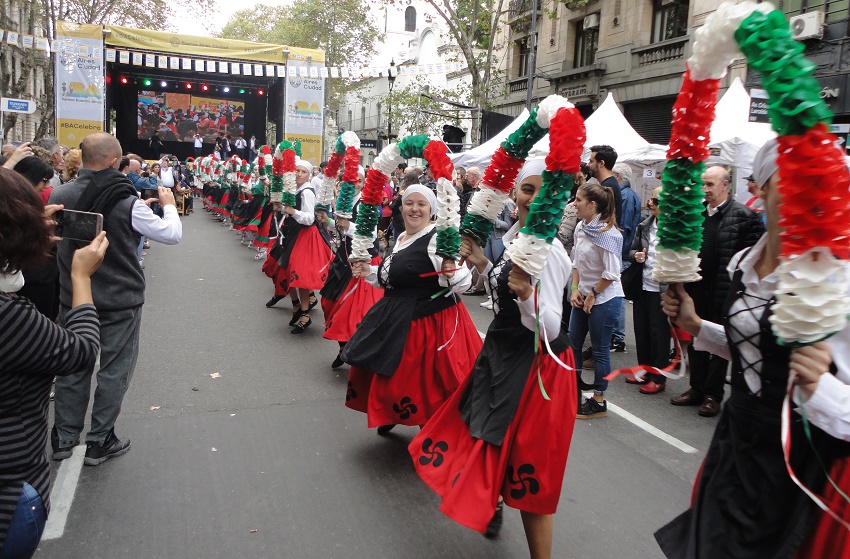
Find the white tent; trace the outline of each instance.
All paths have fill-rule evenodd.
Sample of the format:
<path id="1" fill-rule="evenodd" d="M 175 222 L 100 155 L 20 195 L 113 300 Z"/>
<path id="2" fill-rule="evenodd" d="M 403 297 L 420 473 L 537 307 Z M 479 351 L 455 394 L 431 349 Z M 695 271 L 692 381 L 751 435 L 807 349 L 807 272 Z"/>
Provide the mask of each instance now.
<path id="1" fill-rule="evenodd" d="M 528 118 L 530 113 L 527 109 L 523 109 L 522 113 L 509 125 L 495 136 L 486 142 L 468 151 L 449 155 L 455 167 L 460 167 L 469 168 L 475 166 L 479 167 L 482 171 L 487 167 L 494 152 L 499 148 L 500 144 L 506 140 L 508 136 L 519 128 Z"/>

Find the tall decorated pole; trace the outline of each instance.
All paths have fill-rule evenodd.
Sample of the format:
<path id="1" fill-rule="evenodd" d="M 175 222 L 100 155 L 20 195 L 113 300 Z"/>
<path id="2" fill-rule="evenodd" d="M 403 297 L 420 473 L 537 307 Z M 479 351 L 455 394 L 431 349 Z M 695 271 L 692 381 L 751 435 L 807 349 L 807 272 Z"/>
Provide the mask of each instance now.
<path id="1" fill-rule="evenodd" d="M 358 179 L 358 170 L 360 159 L 360 141 L 357 135 L 352 132 L 346 132 L 339 138 L 344 147 L 344 167 L 342 180 L 340 184 L 338 197 L 336 203 L 336 208 L 335 212 L 337 216 L 347 219 L 353 218 L 353 207 L 356 190 L 355 184 Z"/>
<path id="2" fill-rule="evenodd" d="M 345 144 L 342 139 L 342 135 L 337 138 L 334 151 L 331 156 L 325 169 L 320 190 L 317 196 L 317 203 L 327 207 L 333 202 L 335 194 L 335 190 L 338 174 L 344 159 L 345 153 Z M 351 131 L 344 134 L 353 134 Z"/>

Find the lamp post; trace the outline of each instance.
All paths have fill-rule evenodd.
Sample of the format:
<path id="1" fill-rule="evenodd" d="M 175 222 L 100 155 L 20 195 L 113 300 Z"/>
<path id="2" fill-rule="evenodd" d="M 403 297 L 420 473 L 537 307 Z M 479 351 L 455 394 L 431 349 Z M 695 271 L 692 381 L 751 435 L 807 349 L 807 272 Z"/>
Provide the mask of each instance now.
<path id="1" fill-rule="evenodd" d="M 388 76 L 388 84 L 389 92 L 387 100 L 388 111 L 387 126 L 387 145 L 391 144 L 392 115 L 391 95 L 393 90 L 394 84 L 396 77 L 394 74 L 395 70 L 395 65 L 394 60 L 391 60 Z"/>

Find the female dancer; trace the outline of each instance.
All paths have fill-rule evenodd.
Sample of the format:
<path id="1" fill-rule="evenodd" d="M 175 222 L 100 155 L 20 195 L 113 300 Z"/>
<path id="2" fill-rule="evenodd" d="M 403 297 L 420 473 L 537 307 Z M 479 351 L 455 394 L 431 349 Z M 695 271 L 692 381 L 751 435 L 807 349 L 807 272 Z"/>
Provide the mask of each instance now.
<path id="1" fill-rule="evenodd" d="M 316 225 L 315 208 L 316 194 L 311 187 L 312 164 L 305 160 L 298 159 L 296 163 L 296 207 L 284 206 L 285 217 L 282 227 L 285 245 L 279 264 L 284 271 L 282 275 L 284 291 L 297 290 L 297 299 L 300 305 L 295 311 L 290 325 L 294 326 L 291 334 L 303 334 L 312 323 L 309 312 L 318 302 L 312 291 L 322 289 L 327 278 L 332 255 L 330 247 Z"/>
<path id="2" fill-rule="evenodd" d="M 342 351 L 369 309 L 383 296 L 383 292 L 369 284 L 361 277 L 353 278 L 348 257 L 351 251 L 351 243 L 362 189 L 364 184 L 365 172 L 363 168 L 359 167 L 351 220 L 339 217 L 334 220 L 340 237 L 340 242 L 325 285 L 320 293 L 322 307 L 325 317 L 325 329 L 324 338 L 339 342 L 339 351 L 331 366 L 333 368 L 341 367 L 344 363 L 341 357 Z M 379 266 L 382 260 L 378 254 L 377 246 L 370 251 L 372 258 L 370 266 Z"/>
<path id="3" fill-rule="evenodd" d="M 494 301 L 495 318 L 489 327 L 482 350 L 468 379 L 408 446 L 418 475 L 442 497 L 441 510 L 459 523 L 495 538 L 502 524 L 502 500 L 520 510 L 533 559 L 551 557 L 552 518 L 558 503 L 573 428 L 577 401 L 575 375 L 563 369 L 545 350 L 544 337 L 562 362 L 572 366 L 568 337 L 561 324 L 561 314 L 572 265 L 561 243 L 555 240 L 544 266 L 535 303 L 534 288 L 529 275 L 518 266 L 514 266 L 507 251 L 493 264 L 488 260 L 479 245 L 465 237 L 460 253 L 487 278 L 486 286 Z M 537 159 L 526 162 L 517 177 L 516 199 L 519 221 L 502 237 L 508 245 L 526 223 L 531 204 L 541 188 L 544 160 Z M 535 349 L 536 331 L 541 345 Z"/>
<path id="4" fill-rule="evenodd" d="M 850 507 L 845 496 L 850 488 L 850 470 L 847 466 L 850 442 L 850 325 L 823 342 L 795 349 L 778 344 L 769 321 L 776 298 L 780 249 L 778 143 L 773 139 L 760 149 L 753 164 L 755 179 L 765 206 L 767 233 L 751 248 L 738 253 L 727 266 L 733 281 L 723 314 L 727 318 L 722 326 L 697 317 L 692 300 L 681 284 L 670 284 L 662 297 L 663 310 L 677 325 L 695 337 L 694 346 L 732 361 L 732 394 L 726 402 L 694 490 L 692 507 L 656 533 L 656 538 L 667 557 L 806 558 L 845 558 L 850 547 L 850 532 L 836 520 L 818 511 L 812 500 L 795 485 L 787 469 L 783 453 L 781 412 L 789 375 L 795 375 L 794 403 L 798 406 L 790 421 L 790 464 L 797 477 L 845 521 L 850 521 Z M 827 484 L 827 471 L 836 485 Z M 800 420 L 802 410 L 810 425 Z"/>
<path id="5" fill-rule="evenodd" d="M 584 342 L 589 331 L 595 360 L 594 373 L 594 394 L 580 406 L 577 419 L 587 419 L 607 416 L 607 403 L 603 397 L 609 381 L 603 378 L 610 373 L 610 343 L 620 298 L 624 296 L 620 282 L 622 236 L 616 226 L 613 194 L 610 189 L 599 185 L 586 184 L 577 191 L 575 203 L 578 217 L 582 220 L 575 230 L 572 277 L 570 302 L 573 308 L 570 318 L 569 335 L 574 355 L 581 355 Z"/>
<path id="6" fill-rule="evenodd" d="M 415 184 L 405 191 L 402 204 L 405 230 L 389 255 L 378 268 L 362 261 L 351 265 L 354 278 L 364 277 L 372 286 L 383 288 L 384 296 L 371 308 L 342 352 L 342 360 L 351 365 L 345 406 L 367 414 L 369 428 L 378 426 L 378 435 L 386 434 L 396 425 L 423 425 L 457 388 L 470 369 L 481 346 L 481 339 L 466 309 L 456 295 L 471 286 L 470 272 L 463 267 L 450 273 L 441 273 L 443 258 L 436 255 L 436 230 L 431 221 L 437 214 L 436 196 L 429 188 Z"/>

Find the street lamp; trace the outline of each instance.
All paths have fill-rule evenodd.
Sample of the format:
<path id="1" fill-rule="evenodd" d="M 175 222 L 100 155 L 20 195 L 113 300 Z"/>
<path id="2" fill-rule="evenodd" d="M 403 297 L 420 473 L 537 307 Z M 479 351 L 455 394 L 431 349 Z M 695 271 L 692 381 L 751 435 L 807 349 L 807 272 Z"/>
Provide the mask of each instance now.
<path id="1" fill-rule="evenodd" d="M 392 58 L 388 75 L 388 84 L 389 92 L 387 102 L 388 107 L 387 130 L 387 144 L 391 143 L 392 114 L 391 96 L 396 76 L 394 75 L 395 67 L 394 59 Z"/>

